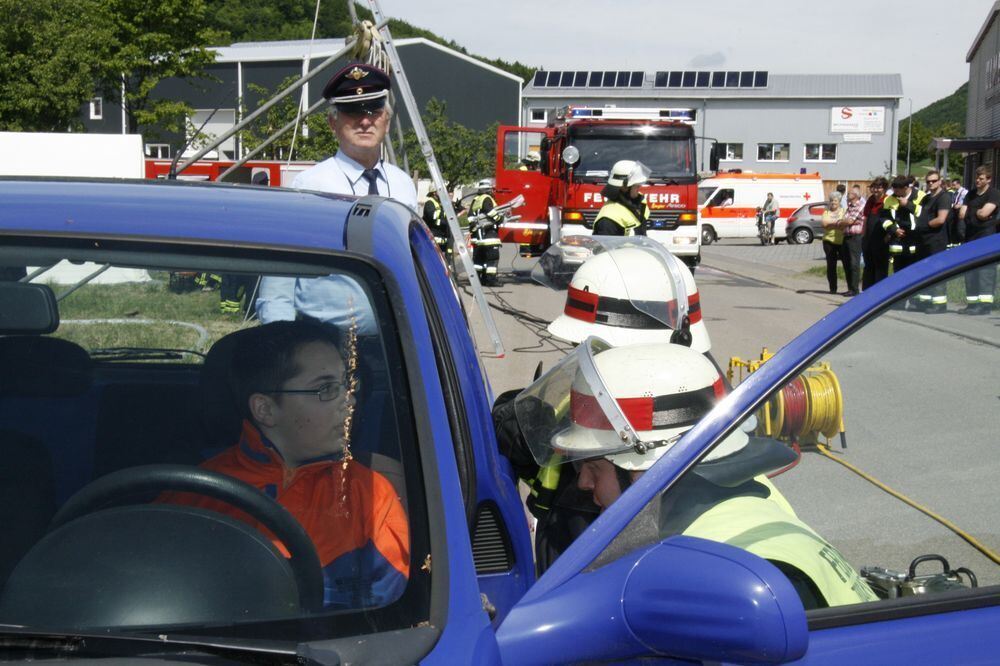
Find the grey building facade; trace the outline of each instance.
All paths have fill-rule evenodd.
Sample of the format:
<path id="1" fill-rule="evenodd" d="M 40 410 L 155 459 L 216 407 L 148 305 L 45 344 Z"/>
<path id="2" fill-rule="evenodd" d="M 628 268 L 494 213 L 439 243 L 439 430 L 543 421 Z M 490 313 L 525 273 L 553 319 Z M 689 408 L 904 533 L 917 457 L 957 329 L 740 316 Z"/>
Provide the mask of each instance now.
<path id="1" fill-rule="evenodd" d="M 288 77 L 298 77 L 344 48 L 344 39 L 326 39 L 317 41 L 260 42 L 242 43 L 216 48 L 218 59 L 206 69 L 207 78 L 195 80 L 169 79 L 162 82 L 153 93 L 158 97 L 184 100 L 196 110 L 190 122 L 198 128 L 207 120 L 203 133 L 218 136 L 239 121 L 241 107 L 251 111 L 257 108 L 262 98 L 259 88 L 274 92 Z M 483 130 L 495 123 L 516 124 L 520 116 L 522 79 L 469 56 L 422 38 L 394 40 L 417 103 L 422 111 L 432 98 L 444 102 L 450 119 L 472 129 Z M 127 130 L 121 108 L 94 99 L 82 109 L 84 124 L 88 132 L 123 133 Z M 147 157 L 172 158 L 185 142 L 185 136 L 160 132 L 160 138 L 146 141 Z M 306 84 L 304 93 L 309 105 L 321 99 L 321 92 L 328 79 L 349 60 L 342 56 Z M 241 147 L 237 137 L 222 144 L 222 157 L 240 157 Z M 409 116 L 397 91 L 397 109 L 405 128 L 410 126 Z"/>
<path id="2" fill-rule="evenodd" d="M 966 121 L 966 137 L 961 139 L 936 139 L 932 145 L 941 153 L 959 151 L 967 154 L 964 178 L 967 187 L 972 184 L 972 173 L 979 165 L 986 165 L 992 170 L 994 183 L 1000 178 L 1000 20 L 1000 0 L 994 2 L 968 52 L 966 60 L 969 65 L 968 103 Z"/>
<path id="3" fill-rule="evenodd" d="M 840 75 L 786 75 L 755 71 L 560 72 L 539 72 L 523 92 L 522 117 L 524 126 L 544 126 L 554 109 L 568 105 L 649 109 L 688 108 L 696 111 L 695 130 L 700 139 L 699 170 L 708 170 L 708 151 L 713 139 L 719 144 L 721 170 L 738 170 L 763 173 L 819 173 L 826 181 L 863 181 L 890 171 L 895 164 L 897 112 L 903 94 L 900 74 Z"/>

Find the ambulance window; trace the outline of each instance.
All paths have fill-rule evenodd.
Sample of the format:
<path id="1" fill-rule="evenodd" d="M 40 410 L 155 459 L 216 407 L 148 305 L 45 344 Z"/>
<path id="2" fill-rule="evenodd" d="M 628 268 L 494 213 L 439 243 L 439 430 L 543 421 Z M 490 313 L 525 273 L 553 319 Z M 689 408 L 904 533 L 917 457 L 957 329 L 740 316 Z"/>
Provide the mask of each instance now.
<path id="1" fill-rule="evenodd" d="M 726 189 L 720 189 L 712 198 L 709 204 L 711 206 L 717 206 L 732 205 L 734 198 L 734 189 L 724 188 Z"/>

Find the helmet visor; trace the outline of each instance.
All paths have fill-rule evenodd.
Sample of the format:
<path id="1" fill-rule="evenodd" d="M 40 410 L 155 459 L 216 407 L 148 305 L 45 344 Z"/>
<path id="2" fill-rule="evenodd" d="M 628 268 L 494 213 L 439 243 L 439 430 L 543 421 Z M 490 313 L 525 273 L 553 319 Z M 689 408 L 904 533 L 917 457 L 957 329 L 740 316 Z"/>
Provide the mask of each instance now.
<path id="1" fill-rule="evenodd" d="M 580 315 L 592 317 L 592 323 L 628 328 L 669 328 L 678 331 L 688 313 L 688 293 L 680 260 L 668 251 L 661 243 L 644 236 L 569 236 L 548 248 L 532 270 L 532 278 L 541 284 L 557 290 L 572 288 L 571 282 L 578 268 L 592 256 L 613 250 L 634 250 L 630 252 L 614 252 L 610 254 L 614 270 L 618 272 L 622 286 L 618 294 L 572 294 L 588 300 L 587 312 L 581 311 Z M 647 275 L 637 275 L 636 251 Z"/>
<path id="2" fill-rule="evenodd" d="M 651 169 L 641 162 L 636 161 L 634 166 L 628 176 L 626 186 L 631 186 L 640 185 L 648 182 L 651 175 Z"/>
<path id="3" fill-rule="evenodd" d="M 611 455 L 642 445 L 618 402 L 612 397 L 598 371 L 594 359 L 594 355 L 609 348 L 608 344 L 598 338 L 590 337 L 559 363 L 516 397 L 514 407 L 519 426 L 533 456 L 541 466 Z"/>

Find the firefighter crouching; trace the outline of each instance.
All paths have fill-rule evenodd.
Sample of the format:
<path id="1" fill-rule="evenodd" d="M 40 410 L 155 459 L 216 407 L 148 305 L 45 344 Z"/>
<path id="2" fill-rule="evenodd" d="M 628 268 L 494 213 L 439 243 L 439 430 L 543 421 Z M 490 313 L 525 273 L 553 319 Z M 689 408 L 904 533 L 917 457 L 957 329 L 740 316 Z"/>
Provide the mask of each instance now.
<path id="1" fill-rule="evenodd" d="M 615 163 L 612 168 L 606 185 L 601 193 L 605 201 L 596 218 L 593 229 L 593 235 L 629 236 L 646 234 L 646 224 L 649 218 L 649 211 L 643 196 L 638 189 L 647 182 L 651 173 L 650 169 L 639 161 L 623 160 Z"/>
<path id="2" fill-rule="evenodd" d="M 609 506 L 713 406 L 725 391 L 721 374 L 705 356 L 685 346 L 659 343 L 612 348 L 592 337 L 514 399 L 514 411 L 524 444 L 539 465 L 572 463 L 578 470 L 576 490 L 589 497 L 599 513 Z M 796 516 L 795 512 L 764 475 L 789 463 L 795 454 L 777 440 L 749 436 L 739 428 L 718 443 L 700 463 L 637 514 L 619 540 L 630 550 L 679 533 L 737 546 L 772 562 L 789 578 L 807 609 L 874 601 L 876 596 L 836 549 Z M 615 554 L 606 552 L 599 560 Z"/>
<path id="3" fill-rule="evenodd" d="M 916 232 L 916 222 L 921 210 L 921 206 L 925 193 L 920 190 L 914 191 L 906 177 L 898 176 L 891 181 L 891 193 L 886 197 L 882 207 L 881 215 L 882 229 L 890 235 L 889 246 L 889 253 L 893 268 L 893 272 L 897 272 L 917 261 L 918 239 Z"/>

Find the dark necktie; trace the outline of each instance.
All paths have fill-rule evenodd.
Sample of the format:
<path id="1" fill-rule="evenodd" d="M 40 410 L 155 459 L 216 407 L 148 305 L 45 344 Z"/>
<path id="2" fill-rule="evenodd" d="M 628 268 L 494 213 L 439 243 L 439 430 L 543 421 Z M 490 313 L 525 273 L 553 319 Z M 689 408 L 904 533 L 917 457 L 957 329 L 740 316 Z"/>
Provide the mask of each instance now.
<path id="1" fill-rule="evenodd" d="M 378 171 L 374 169 L 365 169 L 362 174 L 363 178 L 368 181 L 368 195 L 378 195 L 379 193 L 377 183 L 378 175 Z"/>

